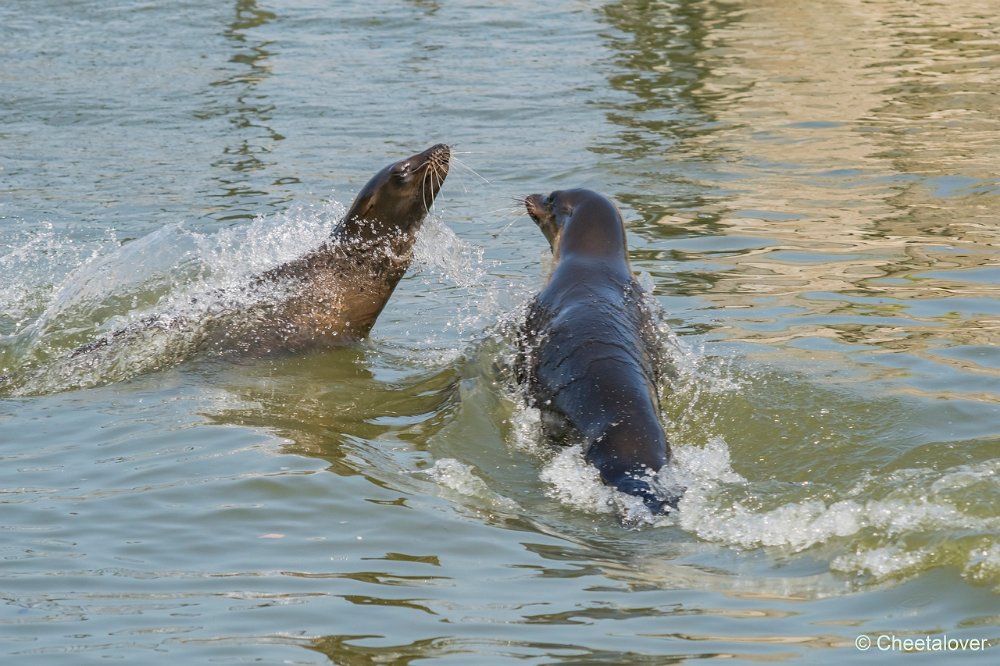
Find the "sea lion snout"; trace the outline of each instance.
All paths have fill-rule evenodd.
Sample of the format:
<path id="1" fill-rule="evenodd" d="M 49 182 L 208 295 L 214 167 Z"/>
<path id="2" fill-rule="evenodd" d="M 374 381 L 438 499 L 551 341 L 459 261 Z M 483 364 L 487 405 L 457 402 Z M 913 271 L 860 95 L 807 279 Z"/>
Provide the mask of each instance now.
<path id="1" fill-rule="evenodd" d="M 559 227 L 554 210 L 554 195 L 531 194 L 525 200 L 525 207 L 528 214 L 540 229 L 548 241 L 553 252 L 555 252 L 557 247 Z"/>
<path id="2" fill-rule="evenodd" d="M 450 161 L 450 146 L 438 143 L 411 159 L 411 162 L 415 161 L 420 164 L 415 168 L 430 167 L 437 173 L 442 176 L 447 175 Z"/>
<path id="3" fill-rule="evenodd" d="M 436 144 L 426 150 L 399 161 L 386 168 L 395 179 L 398 186 L 405 187 L 418 184 L 422 186 L 430 185 L 435 194 L 448 174 L 450 161 L 450 147 L 444 144 Z"/>
<path id="4" fill-rule="evenodd" d="M 450 147 L 447 145 L 439 142 L 424 152 L 428 159 L 435 160 L 443 160 L 446 164 L 450 158 Z"/>
<path id="5" fill-rule="evenodd" d="M 537 223 L 540 217 L 547 213 L 551 215 L 551 211 L 546 211 L 543 205 L 543 195 L 539 194 L 532 194 L 527 196 L 524 201 L 526 210 L 529 216 Z"/>

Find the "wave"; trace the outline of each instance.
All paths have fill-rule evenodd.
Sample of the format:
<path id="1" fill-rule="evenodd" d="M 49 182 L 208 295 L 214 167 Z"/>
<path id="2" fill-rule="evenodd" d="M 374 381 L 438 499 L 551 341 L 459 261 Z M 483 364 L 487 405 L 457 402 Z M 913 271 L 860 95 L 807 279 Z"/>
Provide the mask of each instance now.
<path id="1" fill-rule="evenodd" d="M 917 447 L 901 424 L 910 420 L 909 406 L 891 397 L 881 397 L 766 368 L 734 356 L 714 356 L 675 337 L 660 312 L 662 353 L 668 364 L 663 381 L 664 420 L 673 456 L 654 481 L 662 488 L 686 488 L 676 512 L 654 516 L 640 500 L 603 485 L 595 468 L 586 462 L 581 446 L 552 447 L 542 435 L 539 410 L 528 406 L 509 368 L 516 351 L 508 331 L 524 314 L 514 313 L 480 352 L 480 381 L 500 392 L 502 405 L 493 407 L 495 422 L 511 455 L 531 461 L 539 486 L 551 504 L 545 509 L 511 488 L 502 474 L 476 462 L 474 455 L 438 458 L 429 474 L 450 496 L 465 496 L 502 513 L 536 513 L 560 506 L 582 518 L 602 517 L 629 529 L 679 531 L 701 541 L 740 551 L 762 550 L 779 562 L 799 557 L 826 560 L 829 571 L 859 585 L 907 577 L 938 566 L 953 567 L 972 583 L 1000 586 L 1000 518 L 995 515 L 995 499 L 1000 491 L 1000 461 L 995 460 L 996 443 L 969 444 L 965 461 L 945 454 L 964 444 L 946 441 Z"/>

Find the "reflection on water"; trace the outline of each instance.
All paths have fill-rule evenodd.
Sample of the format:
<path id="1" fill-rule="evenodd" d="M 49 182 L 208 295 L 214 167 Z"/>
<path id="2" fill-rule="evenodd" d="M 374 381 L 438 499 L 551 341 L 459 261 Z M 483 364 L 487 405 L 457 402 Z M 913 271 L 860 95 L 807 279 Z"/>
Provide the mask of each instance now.
<path id="1" fill-rule="evenodd" d="M 706 159 L 710 166 L 696 172 L 703 202 L 695 216 L 683 197 L 670 194 L 664 216 L 651 221 L 649 194 L 641 194 L 633 205 L 644 215 L 643 231 L 671 238 L 679 227 L 696 234 L 725 234 L 728 242 L 683 241 L 671 244 L 679 259 L 696 267 L 683 275 L 685 286 L 719 308 L 747 309 L 743 317 L 731 311 L 725 319 L 726 336 L 785 349 L 799 340 L 812 347 L 835 342 L 927 357 L 935 346 L 986 345 L 996 341 L 997 285 L 988 272 L 996 264 L 997 226 L 992 222 L 1000 201 L 1000 160 L 994 148 L 1000 125 L 992 103 L 1000 91 L 995 69 L 1000 57 L 998 28 L 985 19 L 989 3 L 937 4 L 914 12 L 908 3 L 814 3 L 776 2 L 718 5 L 707 3 L 619 3 L 605 8 L 610 22 L 633 38 L 613 40 L 627 72 L 608 77 L 612 85 L 632 93 L 633 101 L 609 113 L 609 119 L 623 127 L 621 156 L 667 162 L 667 174 L 684 173 L 687 163 Z M 985 358 L 979 372 L 994 373 Z"/>
<path id="2" fill-rule="evenodd" d="M 274 12 L 258 7 L 256 0 L 237 0 L 233 20 L 223 33 L 234 50 L 224 76 L 212 82 L 210 90 L 205 92 L 209 99 L 194 115 L 200 121 L 227 120 L 226 140 L 231 142 L 224 147 L 222 156 L 211 164 L 213 168 L 227 170 L 216 178 L 223 192 L 217 195 L 225 198 L 215 210 L 206 212 L 220 221 L 249 219 L 261 213 L 261 204 L 287 204 L 287 198 L 274 201 L 270 186 L 297 182 L 296 178 L 271 178 L 270 182 L 261 180 L 262 173 L 279 166 L 267 156 L 272 152 L 274 143 L 285 138 L 271 126 L 275 102 L 261 89 L 261 85 L 271 74 L 272 40 L 254 37 L 254 32 L 279 18 Z"/>
<path id="3" fill-rule="evenodd" d="M 728 149 L 720 143 L 710 148 L 704 145 L 700 151 L 685 150 L 685 146 L 702 143 L 702 138 L 717 132 L 721 125 L 710 104 L 717 95 L 705 95 L 706 81 L 712 73 L 702 55 L 710 26 L 733 21 L 726 10 L 713 8 L 709 3 L 608 3 L 601 9 L 608 23 L 623 32 L 610 34 L 606 39 L 614 54 L 613 65 L 607 75 L 609 86 L 626 94 L 606 104 L 608 120 L 620 128 L 612 137 L 596 138 L 595 153 L 614 157 L 609 166 L 622 174 L 624 192 L 616 193 L 621 202 L 634 208 L 642 217 L 640 230 L 648 231 L 671 210 L 697 211 L 700 222 L 706 223 L 713 218 L 712 210 L 720 195 L 707 181 L 716 178 L 715 174 L 705 171 L 714 161 L 725 161 Z"/>
<path id="4" fill-rule="evenodd" d="M 992 494 L 1000 377 L 997 264 L 1000 159 L 995 150 L 1000 121 L 991 103 L 1000 93 L 998 27 L 988 20 L 987 3 L 932 5 L 915 12 L 908 3 L 771 3 L 614 3 L 603 7 L 614 64 L 606 67 L 609 84 L 623 94 L 605 109 L 617 132 L 594 149 L 638 187 L 618 198 L 637 213 L 633 264 L 652 273 L 662 303 L 688 309 L 677 321 L 679 328 L 794 370 L 797 380 L 752 369 L 736 392 L 704 391 L 712 386 L 675 382 L 666 408 L 680 461 L 698 446 L 718 448 L 723 476 L 695 478 L 682 505 L 679 525 L 703 538 L 752 548 L 767 545 L 798 551 L 848 538 L 848 552 L 832 558 L 831 569 L 886 578 L 941 566 L 956 566 L 969 580 L 993 580 L 996 548 L 995 503 L 974 498 Z M 857 384 L 877 379 L 889 397 Z M 959 461 L 949 453 L 957 445 L 966 455 Z"/>
<path id="5" fill-rule="evenodd" d="M 208 415 L 214 423 L 265 428 L 288 441 L 287 452 L 327 460 L 331 470 L 340 475 L 362 475 L 377 486 L 398 487 L 400 474 L 412 467 L 421 445 L 441 429 L 454 408 L 456 378 L 454 369 L 446 367 L 437 371 L 408 373 L 395 364 L 382 362 L 363 348 L 345 348 L 299 358 L 291 357 L 260 365 L 248 365 L 228 386 L 233 399 L 232 406 Z M 369 444 L 386 440 L 417 444 L 417 451 L 402 450 L 397 461 L 394 453 Z M 370 366 L 374 363 L 382 368 L 377 377 Z"/>

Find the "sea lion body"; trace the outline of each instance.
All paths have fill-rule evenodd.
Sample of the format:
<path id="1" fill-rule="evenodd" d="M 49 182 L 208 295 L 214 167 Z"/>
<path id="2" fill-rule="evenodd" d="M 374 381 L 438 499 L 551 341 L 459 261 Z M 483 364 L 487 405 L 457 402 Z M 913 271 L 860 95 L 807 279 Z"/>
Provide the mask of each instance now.
<path id="1" fill-rule="evenodd" d="M 252 354 L 343 346 L 366 337 L 410 264 L 415 238 L 449 170 L 450 148 L 439 143 L 422 152 L 384 167 L 363 187 L 327 241 L 305 255 L 257 275 L 247 285 L 252 292 L 278 283 L 282 287 L 281 298 L 267 298 L 254 307 L 234 312 L 225 307 L 209 321 L 197 323 L 205 335 L 200 346 L 221 349 L 235 349 Z M 156 314 L 75 349 L 73 357 L 108 345 L 122 338 L 154 328 L 165 329 L 191 323 Z"/>
<path id="2" fill-rule="evenodd" d="M 551 244 L 556 263 L 547 285 L 530 303 L 524 329 L 522 371 L 532 403 L 542 410 L 545 433 L 551 437 L 565 436 L 583 440 L 586 459 L 598 469 L 604 483 L 639 497 L 655 512 L 676 504 L 676 498 L 662 498 L 653 489 L 648 480 L 670 460 L 669 446 L 660 418 L 658 390 L 659 357 L 654 324 L 643 298 L 643 290 L 633 277 L 627 258 L 623 220 L 614 204 L 600 194 L 587 190 L 557 191 L 548 196 L 532 195 L 526 199 L 526 209 Z"/>
<path id="3" fill-rule="evenodd" d="M 284 349 L 343 345 L 366 337 L 409 265 L 416 236 L 448 173 L 450 150 L 446 145 L 438 144 L 422 152 L 387 166 L 373 176 L 356 197 L 347 213 L 324 244 L 306 255 L 264 273 L 259 279 L 288 281 L 291 297 L 270 310 L 265 324 L 256 330 L 257 342 L 274 344 Z"/>

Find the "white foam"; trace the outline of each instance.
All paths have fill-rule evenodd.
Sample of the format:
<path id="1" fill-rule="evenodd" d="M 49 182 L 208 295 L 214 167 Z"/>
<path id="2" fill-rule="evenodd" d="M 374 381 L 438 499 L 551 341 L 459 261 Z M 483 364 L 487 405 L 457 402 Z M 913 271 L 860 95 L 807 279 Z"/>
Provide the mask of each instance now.
<path id="1" fill-rule="evenodd" d="M 430 478 L 442 486 L 465 496 L 485 496 L 489 492 L 485 482 L 476 475 L 472 466 L 451 458 L 444 458 L 435 461 L 434 465 L 426 472 Z"/>
<path id="2" fill-rule="evenodd" d="M 672 451 L 673 456 L 672 465 L 667 469 L 673 482 L 688 488 L 695 488 L 699 486 L 713 487 L 720 483 L 746 483 L 746 480 L 732 469 L 729 447 L 721 437 L 714 437 L 703 447 L 675 445 Z"/>
<path id="3" fill-rule="evenodd" d="M 929 558 L 930 552 L 925 550 L 907 551 L 897 546 L 885 546 L 842 555 L 832 559 L 831 570 L 854 574 L 867 574 L 879 579 L 900 575 L 919 570 Z"/>
<path id="4" fill-rule="evenodd" d="M 107 244 L 80 259 L 52 289 L 38 315 L 20 331 L 21 345 L 17 360 L 25 376 L 14 393 L 39 393 L 121 380 L 143 372 L 175 364 L 198 346 L 207 318 L 284 297 L 284 286 L 277 284 L 248 289 L 248 277 L 301 255 L 322 243 L 342 216 L 343 207 L 333 202 L 311 207 L 299 206 L 272 216 L 256 218 L 252 223 L 207 234 L 192 230 L 182 223 L 166 226 L 142 238 L 106 251 Z M 75 358 L 69 353 L 79 345 L 130 327 L 137 331 L 115 344 Z M 72 246 L 71 240 L 59 241 L 48 235 L 45 242 Z M 162 325 L 147 326 L 150 319 Z"/>
<path id="5" fill-rule="evenodd" d="M 613 497 L 614 491 L 602 483 L 597 469 L 585 461 L 581 447 L 576 445 L 560 448 L 543 467 L 540 473 L 540 479 L 548 485 L 547 494 L 568 506 L 580 510 L 598 513 L 607 513 L 613 511 L 614 506 Z"/>
<path id="6" fill-rule="evenodd" d="M 964 530 L 995 531 L 1000 529 L 1000 518 L 971 516 L 939 496 L 897 496 L 827 501 L 820 497 L 790 501 L 771 509 L 754 508 L 726 492 L 723 483 L 736 481 L 736 476 L 724 475 L 716 480 L 696 474 L 688 478 L 689 486 L 680 504 L 680 526 L 705 539 L 743 548 L 779 547 L 798 552 L 839 538 L 852 537 L 859 538 L 869 533 L 878 534 L 879 546 L 859 546 L 855 553 L 836 558 L 832 566 L 841 570 L 864 571 L 881 575 L 915 566 L 927 558 L 918 551 L 897 552 L 883 542 L 915 534 Z M 869 496 L 893 492 L 900 494 L 891 481 L 883 477 L 872 481 L 862 494 Z M 946 474 L 937 482 L 940 487 L 954 489 L 954 484 L 977 474 L 963 470 Z M 934 483 L 922 482 L 902 489 L 931 487 Z M 753 487 L 744 481 L 739 484 L 752 493 Z M 926 476 L 927 470 L 921 470 L 919 476 Z"/>
<path id="7" fill-rule="evenodd" d="M 514 448 L 534 455 L 543 456 L 549 451 L 544 441 L 541 426 L 541 413 L 539 409 L 526 405 L 521 397 L 517 395 L 515 404 L 517 405 L 512 414 L 510 420 L 511 429 L 509 438 L 509 442 Z"/>
<path id="8" fill-rule="evenodd" d="M 426 471 L 427 475 L 441 487 L 464 497 L 485 500 L 494 508 L 502 510 L 515 512 L 519 510 L 518 504 L 514 501 L 493 492 L 482 479 L 477 475 L 474 467 L 467 464 L 451 458 L 443 458 L 435 461 L 434 465 Z"/>
<path id="9" fill-rule="evenodd" d="M 1000 581 L 1000 543 L 993 543 L 972 549 L 969 553 L 962 572 L 969 578 L 974 581 L 983 583 Z M 996 591 L 1000 593 L 1000 584 L 997 584 Z"/>
<path id="10" fill-rule="evenodd" d="M 546 495 L 573 509 L 591 513 L 616 515 L 626 526 L 637 527 L 643 525 L 664 525 L 673 524 L 673 517 L 666 515 L 654 515 L 640 497 L 621 492 L 603 483 L 598 470 L 586 461 L 581 445 L 577 444 L 559 448 L 543 466 L 540 472 L 540 479 L 547 484 Z M 652 479 L 654 485 L 672 487 L 672 483 L 660 484 Z M 666 473 L 666 468 L 660 472 Z"/>

